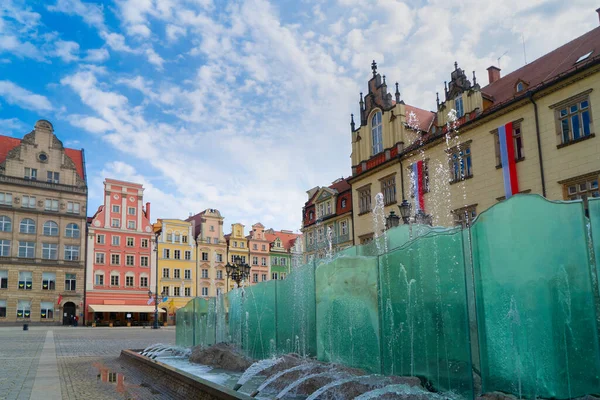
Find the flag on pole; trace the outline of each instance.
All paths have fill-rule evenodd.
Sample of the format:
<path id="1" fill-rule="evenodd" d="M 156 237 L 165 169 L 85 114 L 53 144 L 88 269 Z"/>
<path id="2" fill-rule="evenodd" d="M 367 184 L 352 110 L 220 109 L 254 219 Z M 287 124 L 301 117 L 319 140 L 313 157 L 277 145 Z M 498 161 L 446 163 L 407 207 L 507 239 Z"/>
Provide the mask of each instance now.
<path id="1" fill-rule="evenodd" d="M 506 199 L 508 199 L 519 192 L 518 181 L 516 167 L 512 122 L 509 122 L 503 126 L 499 126 L 498 130 L 500 153 L 503 174 L 505 195 Z"/>
<path id="2" fill-rule="evenodd" d="M 63 297 L 61 296 L 63 295 L 59 294 L 57 302 L 57 305 L 60 305 L 61 302 Z"/>
<path id="3" fill-rule="evenodd" d="M 150 305 L 154 302 L 154 298 L 152 297 L 151 296 L 147 302 L 147 305 Z"/>
<path id="4" fill-rule="evenodd" d="M 416 210 L 424 211 L 425 208 L 424 203 L 424 198 L 423 175 L 423 161 L 421 160 L 413 163 L 412 168 L 413 193 L 415 200 L 415 204 Z"/>

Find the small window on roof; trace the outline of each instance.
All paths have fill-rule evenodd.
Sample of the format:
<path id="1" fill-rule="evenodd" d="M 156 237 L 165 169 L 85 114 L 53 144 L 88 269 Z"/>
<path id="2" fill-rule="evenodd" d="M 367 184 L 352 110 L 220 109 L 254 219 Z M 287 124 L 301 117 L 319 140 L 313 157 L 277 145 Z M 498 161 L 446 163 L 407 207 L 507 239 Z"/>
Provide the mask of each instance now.
<path id="1" fill-rule="evenodd" d="M 593 53 L 593 50 L 581 56 L 576 60 L 575 64 L 576 64 L 585 60 Z"/>
<path id="2" fill-rule="evenodd" d="M 524 87 L 523 82 L 518 82 L 516 86 L 516 92 L 520 92 L 523 91 Z"/>

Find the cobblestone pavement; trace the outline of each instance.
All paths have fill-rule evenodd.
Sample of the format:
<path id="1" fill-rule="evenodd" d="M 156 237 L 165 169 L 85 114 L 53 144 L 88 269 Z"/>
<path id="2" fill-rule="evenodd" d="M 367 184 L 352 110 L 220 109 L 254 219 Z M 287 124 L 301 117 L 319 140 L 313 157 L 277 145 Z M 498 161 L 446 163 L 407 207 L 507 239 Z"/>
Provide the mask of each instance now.
<path id="1" fill-rule="evenodd" d="M 135 328 L 104 328 L 32 327 L 26 332 L 15 328 L 0 328 L 0 399 L 16 400 L 25 400 L 30 398 L 37 367 L 47 331 L 52 328 L 56 347 L 56 354 L 62 395 L 63 399 L 178 399 L 177 395 L 159 387 L 133 367 L 119 359 L 120 351 L 124 349 L 140 349 L 156 343 L 175 344 L 175 328 L 162 328 L 158 330 Z"/>

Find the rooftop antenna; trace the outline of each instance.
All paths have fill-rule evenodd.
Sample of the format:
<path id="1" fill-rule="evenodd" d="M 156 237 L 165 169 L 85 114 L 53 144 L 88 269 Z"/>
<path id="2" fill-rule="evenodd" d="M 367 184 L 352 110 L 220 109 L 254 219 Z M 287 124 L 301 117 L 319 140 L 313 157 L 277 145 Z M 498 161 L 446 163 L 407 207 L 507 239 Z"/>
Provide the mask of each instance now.
<path id="1" fill-rule="evenodd" d="M 509 52 L 508 51 L 508 50 L 504 52 L 501 56 L 497 58 L 498 68 L 500 68 L 500 59 Z"/>
<path id="2" fill-rule="evenodd" d="M 526 50 L 524 38 L 524 34 L 522 32 L 522 43 L 523 47 L 524 57 L 525 64 L 527 64 Z"/>

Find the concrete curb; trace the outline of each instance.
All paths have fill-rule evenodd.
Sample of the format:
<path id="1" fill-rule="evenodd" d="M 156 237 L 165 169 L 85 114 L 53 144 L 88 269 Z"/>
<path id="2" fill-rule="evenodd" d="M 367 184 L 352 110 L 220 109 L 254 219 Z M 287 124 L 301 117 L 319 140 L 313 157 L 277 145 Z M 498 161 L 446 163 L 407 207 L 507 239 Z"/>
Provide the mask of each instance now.
<path id="1" fill-rule="evenodd" d="M 154 382 L 167 387 L 171 390 L 177 393 L 190 398 L 202 400 L 252 400 L 251 397 L 201 378 L 179 370 L 155 360 L 142 356 L 135 350 L 122 350 L 119 357 L 130 363 L 148 375 Z"/>

